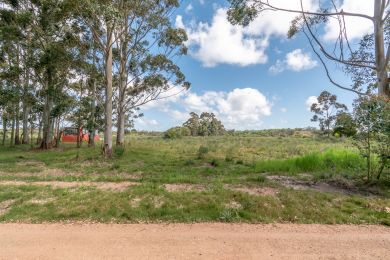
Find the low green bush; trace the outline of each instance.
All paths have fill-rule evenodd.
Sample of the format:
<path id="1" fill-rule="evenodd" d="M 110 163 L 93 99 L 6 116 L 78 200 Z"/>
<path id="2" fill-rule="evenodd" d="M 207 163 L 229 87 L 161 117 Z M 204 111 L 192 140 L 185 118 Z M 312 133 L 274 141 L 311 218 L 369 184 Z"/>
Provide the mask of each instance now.
<path id="1" fill-rule="evenodd" d="M 209 152 L 209 148 L 205 146 L 200 146 L 198 150 L 198 159 L 204 159 Z"/>
<path id="2" fill-rule="evenodd" d="M 167 139 L 173 139 L 180 138 L 186 136 L 190 136 L 191 134 L 190 129 L 186 127 L 173 127 L 175 128 L 168 129 L 164 134 L 164 138 Z"/>

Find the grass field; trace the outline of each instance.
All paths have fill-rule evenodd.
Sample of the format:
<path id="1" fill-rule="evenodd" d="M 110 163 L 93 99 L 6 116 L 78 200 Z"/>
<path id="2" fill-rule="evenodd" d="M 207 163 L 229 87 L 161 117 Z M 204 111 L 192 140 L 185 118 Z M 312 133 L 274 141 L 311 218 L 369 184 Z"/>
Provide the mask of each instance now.
<path id="1" fill-rule="evenodd" d="M 294 137 L 276 137 L 234 136 L 195 138 L 191 137 L 181 139 L 167 140 L 157 136 L 130 136 L 125 150 L 115 149 L 114 158 L 107 160 L 102 158 L 99 147 L 78 149 L 71 145 L 65 145 L 59 149 L 48 151 L 31 150 L 29 146 L 14 147 L 0 147 L 0 222 L 42 222 L 65 221 L 116 222 L 196 222 L 211 221 L 264 223 L 279 222 L 314 223 L 345 223 L 390 224 L 390 173 L 386 173 L 380 182 L 367 184 L 362 180 L 365 173 L 365 162 L 358 154 L 349 140 L 340 140 Z"/>

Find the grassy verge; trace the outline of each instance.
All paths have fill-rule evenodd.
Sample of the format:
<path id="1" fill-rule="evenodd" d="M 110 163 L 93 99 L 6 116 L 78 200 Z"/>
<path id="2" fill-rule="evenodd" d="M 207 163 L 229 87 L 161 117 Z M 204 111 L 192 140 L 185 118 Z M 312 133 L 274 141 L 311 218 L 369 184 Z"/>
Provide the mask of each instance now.
<path id="1" fill-rule="evenodd" d="M 362 182 L 365 169 L 364 159 L 360 157 L 347 140 L 337 142 L 302 138 L 227 137 L 185 138 L 178 140 L 166 140 L 156 137 L 139 137 L 131 139 L 125 150 L 116 150 L 112 159 L 106 160 L 101 157 L 100 147 L 78 149 L 68 144 L 59 149 L 48 151 L 31 150 L 28 146 L 20 146 L 16 148 L 0 147 L 0 181 L 60 181 L 77 182 L 81 181 L 114 182 L 132 181 L 141 184 L 122 191 L 104 190 L 92 187 L 64 188 L 37 186 L 32 183 L 22 186 L 9 184 L 0 186 L 0 222 L 90 221 L 127 223 L 148 221 L 187 222 L 215 221 L 265 223 L 277 222 L 316 223 L 390 224 L 390 173 L 385 173 L 382 182 L 372 184 L 378 192 L 374 195 L 360 191 L 371 188 Z M 294 190 L 280 182 L 266 177 L 270 175 L 285 175 L 299 182 L 308 178 L 312 184 L 322 180 L 327 184 L 332 181 L 354 186 L 358 192 L 347 193 L 318 190 Z M 164 184 L 184 184 L 191 185 L 201 185 L 201 190 L 170 192 L 164 188 Z M 231 189 L 232 185 L 246 189 L 270 191 L 258 194 Z"/>
<path id="2" fill-rule="evenodd" d="M 150 184 L 140 186 L 121 192 L 114 192 L 104 191 L 92 188 L 64 189 L 52 189 L 48 187 L 24 186 L 19 187 L 13 186 L 2 187 L 0 191 L 0 202 L 13 201 L 12 207 L 4 214 L 0 216 L 0 222 L 34 222 L 81 221 L 127 223 L 140 222 L 158 222 L 162 221 L 175 222 L 199 222 L 210 221 L 264 223 L 281 222 L 339 224 L 343 223 L 354 224 L 381 224 L 390 225 L 390 217 L 386 210 L 390 209 L 390 201 L 385 199 L 344 196 L 327 193 L 320 193 L 312 191 L 299 191 L 283 189 L 276 195 L 270 196 L 254 196 L 244 193 L 225 189 L 219 186 L 210 186 L 207 190 L 200 192 L 169 192 L 156 185 Z"/>

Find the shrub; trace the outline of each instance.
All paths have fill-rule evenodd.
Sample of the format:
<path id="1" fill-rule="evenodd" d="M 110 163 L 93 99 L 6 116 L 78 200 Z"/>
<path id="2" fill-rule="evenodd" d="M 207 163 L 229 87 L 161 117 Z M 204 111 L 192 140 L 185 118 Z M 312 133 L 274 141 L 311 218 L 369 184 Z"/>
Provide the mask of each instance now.
<path id="1" fill-rule="evenodd" d="M 217 159 L 214 159 L 210 162 L 211 166 L 216 167 L 220 166 L 219 165 L 219 163 Z"/>
<path id="2" fill-rule="evenodd" d="M 209 152 L 209 148 L 205 146 L 200 146 L 198 150 L 198 158 L 200 159 L 204 159 Z"/>
<path id="3" fill-rule="evenodd" d="M 125 148 L 122 146 L 116 146 L 114 149 L 114 154 L 118 157 L 122 157 L 125 152 Z"/>
<path id="4" fill-rule="evenodd" d="M 190 160 L 186 160 L 184 164 L 186 166 L 191 166 L 195 164 L 195 162 L 193 160 L 189 159 Z"/>
<path id="5" fill-rule="evenodd" d="M 244 163 L 244 161 L 240 159 L 241 160 L 237 160 L 236 163 L 236 164 L 240 165 L 243 165 Z"/>
<path id="6" fill-rule="evenodd" d="M 384 96 L 366 96 L 361 98 L 355 103 L 354 112 L 354 118 L 358 129 L 358 133 L 355 138 L 355 144 L 358 148 L 362 156 L 366 158 L 367 166 L 367 180 L 370 181 L 374 174 L 378 180 L 379 180 L 384 169 L 389 168 L 390 164 L 389 157 L 390 159 L 390 100 Z"/>
<path id="7" fill-rule="evenodd" d="M 169 139 L 182 138 L 180 137 L 186 136 L 190 136 L 191 134 L 191 132 L 189 128 L 185 127 L 175 127 L 168 130 L 164 133 L 164 138 Z"/>

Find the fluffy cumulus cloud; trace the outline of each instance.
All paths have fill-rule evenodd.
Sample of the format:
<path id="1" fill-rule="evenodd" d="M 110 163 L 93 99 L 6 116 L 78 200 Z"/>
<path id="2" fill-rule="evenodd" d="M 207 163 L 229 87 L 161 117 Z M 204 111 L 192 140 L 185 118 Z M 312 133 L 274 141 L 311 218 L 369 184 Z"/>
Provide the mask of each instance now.
<path id="1" fill-rule="evenodd" d="M 370 20 L 358 17 L 353 17 L 345 16 L 346 29 L 348 37 L 350 40 L 359 38 L 369 33 L 373 33 L 373 25 Z M 374 0 L 345 0 L 343 1 L 337 1 L 337 9 L 342 10 L 346 12 L 358 13 L 373 16 L 374 12 Z M 329 40 L 335 40 L 339 35 L 340 28 L 338 20 L 334 19 L 329 19 L 329 21 L 325 27 L 325 32 L 324 39 Z"/>
<path id="2" fill-rule="evenodd" d="M 180 15 L 176 19 L 176 25 L 177 27 L 186 29 L 189 39 L 188 44 L 191 50 L 191 54 L 197 59 L 201 61 L 204 66 L 209 67 L 213 67 L 219 64 L 230 64 L 244 66 L 267 63 L 268 58 L 266 52 L 269 42 L 270 37 L 274 35 L 279 36 L 286 37 L 291 22 L 297 14 L 281 12 L 266 12 L 262 13 L 247 27 L 235 26 L 231 25 L 227 19 L 227 9 L 223 8 L 217 8 L 210 23 L 198 22 L 187 26 L 183 23 L 183 19 Z M 275 5 L 293 9 L 300 9 L 300 0 L 271 0 L 270 2 Z M 314 0 L 303 0 L 304 10 L 316 10 L 318 2 Z"/>
<path id="3" fill-rule="evenodd" d="M 309 111 L 311 110 L 311 106 L 316 103 L 318 102 L 317 97 L 315 96 L 311 96 L 307 98 L 306 103 L 307 110 Z"/>
<path id="4" fill-rule="evenodd" d="M 253 129 L 260 128 L 262 124 L 262 118 L 271 115 L 272 104 L 259 90 L 252 88 L 238 88 L 228 92 L 222 92 L 208 91 L 200 95 L 189 91 L 181 95 L 153 102 L 154 104 L 141 108 L 145 110 L 155 108 L 164 113 L 179 124 L 184 122 L 189 116 L 190 112 L 202 113 L 203 112 L 213 112 L 222 121 L 227 128 L 232 129 Z"/>
<path id="5" fill-rule="evenodd" d="M 275 64 L 271 66 L 269 70 L 271 74 L 278 74 L 286 70 L 291 70 L 297 72 L 307 70 L 309 70 L 317 66 L 317 61 L 313 60 L 310 54 L 306 53 L 305 53 L 300 49 L 296 49 L 291 52 L 287 53 L 284 60 L 278 60 Z"/>
<path id="6" fill-rule="evenodd" d="M 229 23 L 227 19 L 226 9 L 219 8 L 216 12 L 212 20 L 211 24 L 205 23 L 200 23 L 192 28 L 185 27 L 182 21 L 182 17 L 178 16 L 176 20 L 176 27 L 186 28 L 189 38 L 188 45 L 196 48 L 191 50 L 191 53 L 194 57 L 202 62 L 205 67 L 213 67 L 221 63 L 232 64 L 243 66 L 255 64 L 264 63 L 267 61 L 265 50 L 268 45 L 268 41 L 266 39 L 262 39 L 250 36 L 246 34 L 244 29 L 238 26 L 234 26 Z"/>
<path id="7" fill-rule="evenodd" d="M 201 61 L 204 66 L 209 67 L 213 67 L 222 64 L 230 64 L 244 66 L 267 63 L 268 58 L 267 53 L 270 37 L 276 37 L 285 38 L 290 27 L 292 20 L 296 17 L 296 13 L 282 12 L 264 11 L 247 27 L 235 26 L 231 25 L 227 19 L 227 8 L 215 7 L 214 15 L 210 22 L 199 22 L 193 21 L 188 24 L 183 23 L 183 18 L 179 15 L 176 20 L 176 26 L 186 29 L 189 37 L 188 45 L 192 56 Z M 345 20 L 347 28 L 347 35 L 350 40 L 356 39 L 364 35 L 373 31 L 373 25 L 369 20 L 357 17 L 347 17 L 346 15 Z M 373 13 L 374 0 L 342 0 L 335 1 L 337 9 L 357 13 L 372 15 Z M 324 28 L 324 33 L 321 37 L 326 41 L 333 42 L 338 37 L 339 31 L 339 24 L 337 19 L 329 19 Z M 274 6 L 292 10 L 301 10 L 301 0 L 268 0 Z M 302 0 L 304 10 L 309 11 L 316 11 L 324 1 L 312 0 Z M 280 60 L 278 65 L 284 65 Z"/>

